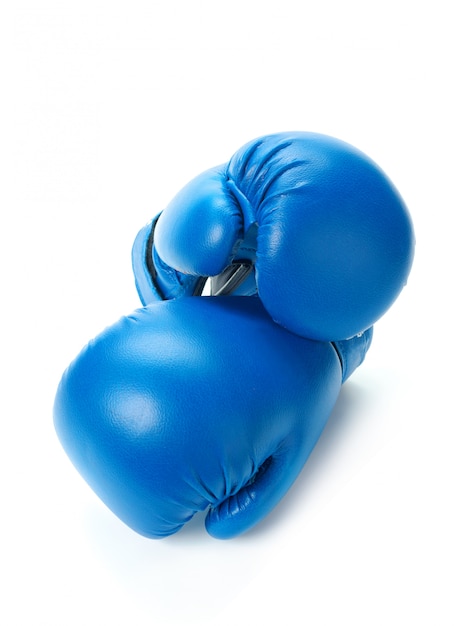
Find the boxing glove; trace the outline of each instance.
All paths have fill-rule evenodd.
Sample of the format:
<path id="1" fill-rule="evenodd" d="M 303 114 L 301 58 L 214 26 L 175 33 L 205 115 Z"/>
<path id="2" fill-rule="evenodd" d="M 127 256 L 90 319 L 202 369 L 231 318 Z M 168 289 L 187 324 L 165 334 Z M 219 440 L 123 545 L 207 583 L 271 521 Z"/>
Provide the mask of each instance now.
<path id="1" fill-rule="evenodd" d="M 133 247 L 132 258 L 138 292 L 143 303 L 202 293 L 207 277 L 214 277 L 211 282 L 213 295 L 258 295 L 274 321 L 293 332 L 305 337 L 328 341 L 351 337 L 373 325 L 394 302 L 407 280 L 414 254 L 414 233 L 409 213 L 399 193 L 383 171 L 369 158 L 354 147 L 334 138 L 314 133 L 294 132 L 264 136 L 245 145 L 227 163 L 204 172 L 187 184 L 162 212 L 139 232 Z"/>
<path id="2" fill-rule="evenodd" d="M 146 537 L 159 538 L 175 533 L 199 511 L 208 510 L 205 523 L 211 536 L 226 539 L 247 531 L 265 517 L 290 488 L 319 437 L 337 399 L 341 384 L 362 361 L 371 341 L 371 329 L 354 339 L 333 344 L 308 340 L 288 332 L 271 320 L 258 298 L 239 297 L 187 298 L 151 304 L 118 321 L 88 344 L 65 372 L 57 390 L 53 418 L 58 436 L 73 463 L 106 505 L 131 528 Z"/>

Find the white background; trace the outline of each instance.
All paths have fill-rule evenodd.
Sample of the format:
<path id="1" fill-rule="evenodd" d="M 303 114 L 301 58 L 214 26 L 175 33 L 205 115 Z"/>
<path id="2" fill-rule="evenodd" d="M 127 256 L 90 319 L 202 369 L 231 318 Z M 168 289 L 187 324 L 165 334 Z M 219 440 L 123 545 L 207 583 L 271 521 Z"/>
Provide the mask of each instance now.
<path id="1" fill-rule="evenodd" d="M 461 303 L 462 121 L 461 23 L 455 1 L 316 1 L 105 1 L 21 0 L 0 3 L 0 95 L 1 317 L 1 570 L 0 624 L 59 626 L 115 624 L 265 624 L 270 620 L 293 625 L 462 624 L 462 512 Z M 259 135 L 283 130 L 309 130 L 331 134 L 354 144 L 378 162 L 398 186 L 413 216 L 417 240 L 416 259 L 407 288 L 376 328 L 375 341 L 366 362 L 344 388 L 329 424 L 298 482 L 277 509 L 259 528 L 236 540 L 223 542 L 208 537 L 199 518 L 178 535 L 162 541 L 144 540 L 125 527 L 100 502 L 79 477 L 60 448 L 52 427 L 52 403 L 61 372 L 89 338 L 138 305 L 129 262 L 133 236 L 188 180 L 205 169 L 227 160 L 243 143 Z"/>

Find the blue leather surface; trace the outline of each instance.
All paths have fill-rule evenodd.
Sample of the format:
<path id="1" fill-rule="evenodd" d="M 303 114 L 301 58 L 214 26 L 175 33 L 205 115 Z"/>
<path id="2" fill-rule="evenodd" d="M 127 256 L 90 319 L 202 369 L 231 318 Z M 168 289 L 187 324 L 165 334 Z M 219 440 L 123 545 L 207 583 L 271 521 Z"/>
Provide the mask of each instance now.
<path id="1" fill-rule="evenodd" d="M 250 255 L 255 265 L 253 277 L 235 293 L 242 295 L 257 293 L 273 320 L 301 336 L 328 341 L 349 338 L 369 328 L 387 311 L 406 283 L 414 255 L 414 235 L 411 220 L 403 199 L 385 173 L 367 156 L 345 142 L 316 133 L 294 132 L 266 136 L 250 142 L 234 154 L 229 163 L 204 172 L 187 184 L 161 213 L 157 221 L 152 244 L 152 260 L 159 277 L 168 276 L 163 289 L 151 289 L 144 279 L 146 274 L 145 259 L 140 257 L 140 246 L 134 246 L 133 263 L 137 284 L 144 284 L 141 295 L 143 302 L 188 295 L 198 277 L 219 275 L 233 262 Z M 176 271 L 174 282 L 185 281 L 186 288 L 173 288 L 170 273 Z M 255 241 L 249 245 L 242 245 L 251 231 Z"/>
<path id="2" fill-rule="evenodd" d="M 196 512 L 208 509 L 206 528 L 216 538 L 231 538 L 254 526 L 273 509 L 294 482 L 318 438 L 337 399 L 343 377 L 339 358 L 332 344 L 303 339 L 273 323 L 258 298 L 238 297 L 185 298 L 155 303 L 124 317 L 90 341 L 64 373 L 57 392 L 54 410 L 55 427 L 62 444 L 74 464 L 105 504 L 136 532 L 158 539 L 178 531 Z M 369 345 L 368 339 L 343 342 L 343 362 L 349 373 L 360 363 Z M 353 346 L 351 365 L 348 347 Z"/>

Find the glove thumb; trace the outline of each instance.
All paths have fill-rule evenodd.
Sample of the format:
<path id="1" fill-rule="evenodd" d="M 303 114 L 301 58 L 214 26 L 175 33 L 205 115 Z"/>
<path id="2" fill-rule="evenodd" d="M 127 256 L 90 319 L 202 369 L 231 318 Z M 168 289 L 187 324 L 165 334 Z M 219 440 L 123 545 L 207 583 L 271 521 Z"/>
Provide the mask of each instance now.
<path id="1" fill-rule="evenodd" d="M 250 529 L 260 521 L 274 508 L 287 492 L 302 469 L 310 451 L 306 452 L 300 449 L 300 445 L 295 442 L 290 443 L 286 442 L 283 446 L 263 463 L 253 478 L 236 493 L 230 496 L 209 511 L 205 523 L 207 532 L 212 536 L 218 539 L 227 539 L 232 538 Z M 311 442 L 310 450 L 315 445 L 318 435 Z"/>
<path id="2" fill-rule="evenodd" d="M 243 237 L 243 221 L 240 207 L 228 189 L 224 168 L 219 167 L 207 171 L 195 178 L 182 189 L 161 214 L 154 235 L 154 245 L 163 262 L 183 274 L 197 276 L 212 276 L 220 274 L 230 263 L 233 258 L 237 241 Z"/>

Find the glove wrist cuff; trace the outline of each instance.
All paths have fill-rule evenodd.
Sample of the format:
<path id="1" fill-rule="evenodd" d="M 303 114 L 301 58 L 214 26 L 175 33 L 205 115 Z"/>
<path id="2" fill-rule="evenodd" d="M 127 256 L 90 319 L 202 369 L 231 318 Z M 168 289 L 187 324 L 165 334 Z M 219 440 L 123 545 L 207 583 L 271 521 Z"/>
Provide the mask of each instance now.
<path id="1" fill-rule="evenodd" d="M 363 361 L 372 341 L 373 331 L 373 327 L 370 328 L 349 339 L 331 342 L 338 355 L 341 364 L 342 374 L 342 382 L 345 382 Z"/>

